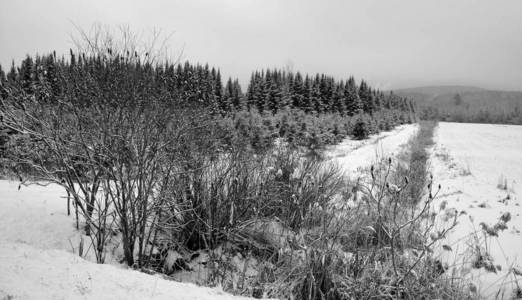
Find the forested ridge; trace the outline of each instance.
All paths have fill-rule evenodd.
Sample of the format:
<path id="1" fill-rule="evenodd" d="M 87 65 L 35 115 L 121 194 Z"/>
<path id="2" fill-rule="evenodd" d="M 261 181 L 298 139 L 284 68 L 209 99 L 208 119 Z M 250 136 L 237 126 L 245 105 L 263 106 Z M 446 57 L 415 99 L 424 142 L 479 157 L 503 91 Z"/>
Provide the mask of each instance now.
<path id="1" fill-rule="evenodd" d="M 415 101 L 418 115 L 421 119 L 430 120 L 436 120 L 448 122 L 475 123 L 512 124 L 522 124 L 522 92 L 518 91 L 511 91 L 489 90 L 479 88 L 462 86 L 434 86 L 432 87 L 421 87 L 396 91 L 397 94 Z"/>

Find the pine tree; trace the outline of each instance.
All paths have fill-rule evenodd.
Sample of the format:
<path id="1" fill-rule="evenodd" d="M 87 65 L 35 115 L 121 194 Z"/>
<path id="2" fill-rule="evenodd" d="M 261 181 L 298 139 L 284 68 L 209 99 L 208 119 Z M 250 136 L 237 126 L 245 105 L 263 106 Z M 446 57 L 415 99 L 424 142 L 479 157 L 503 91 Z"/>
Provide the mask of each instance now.
<path id="1" fill-rule="evenodd" d="M 293 78 L 291 82 L 290 80 L 286 78 L 285 78 L 280 88 L 280 98 L 278 108 L 278 110 L 280 110 L 288 108 L 292 106 L 293 96 L 292 90 L 292 86 Z"/>
<path id="2" fill-rule="evenodd" d="M 228 112 L 234 110 L 240 110 L 243 106 L 241 102 L 241 89 L 239 83 L 237 79 L 233 81 L 230 77 L 227 81 L 224 91 L 223 99 L 223 103 L 225 103 L 226 104 L 224 108 L 226 112 Z"/>
<path id="3" fill-rule="evenodd" d="M 323 113 L 322 100 L 321 98 L 322 96 L 320 88 L 320 80 L 317 76 L 315 80 L 314 80 L 311 88 L 310 101 L 312 105 L 312 109 L 317 113 Z"/>
<path id="4" fill-rule="evenodd" d="M 18 78 L 17 72 L 14 61 L 13 59 L 11 66 L 10 71 L 7 73 L 6 78 L 9 83 L 14 84 L 16 83 Z"/>
<path id="5" fill-rule="evenodd" d="M 307 74 L 304 83 L 303 96 L 300 108 L 304 110 L 306 114 L 307 113 L 311 113 L 314 109 L 313 106 L 312 93 L 313 95 L 312 86 L 312 81 L 309 77 Z"/>
<path id="6" fill-rule="evenodd" d="M 350 77 L 347 81 L 345 85 L 344 93 L 345 103 L 347 114 L 351 116 L 362 113 L 362 108 L 363 108 L 361 100 L 358 94 L 357 86 L 354 78 Z"/>
<path id="7" fill-rule="evenodd" d="M 34 69 L 32 57 L 31 58 L 28 54 L 24 60 L 23 60 L 19 71 L 22 89 L 27 93 L 33 93 L 33 78 Z"/>
<path id="8" fill-rule="evenodd" d="M 269 87 L 268 94 L 269 92 L 268 103 L 268 109 L 274 114 L 278 112 L 284 105 L 283 100 L 282 102 L 283 96 L 283 84 L 282 75 L 280 71 L 274 70 L 272 73 L 272 78 Z"/>
<path id="9" fill-rule="evenodd" d="M 317 106 L 316 104 L 316 108 L 318 113 L 327 112 L 330 110 L 330 106 L 331 94 L 329 90 L 329 79 L 323 74 L 322 74 L 319 80 L 319 87 L 318 85 L 320 95 L 319 96 L 319 102 Z"/>
<path id="10" fill-rule="evenodd" d="M 210 97 L 212 99 L 214 104 L 221 113 L 223 113 L 231 111 L 231 103 L 227 101 L 230 100 L 223 97 L 223 87 L 221 79 L 220 71 L 212 68 L 211 77 L 210 81 L 212 86 Z M 202 80 L 205 81 L 205 79 Z"/>
<path id="11" fill-rule="evenodd" d="M 265 100 L 265 83 L 266 79 L 263 70 L 260 74 L 259 72 L 256 82 L 256 87 L 254 92 L 255 106 L 259 112 L 263 112 Z"/>
<path id="12" fill-rule="evenodd" d="M 269 109 L 269 104 L 271 101 L 270 96 L 271 98 L 271 94 L 270 92 L 272 85 L 272 77 L 270 69 L 265 72 L 262 71 L 261 76 L 262 80 L 260 83 L 259 96 L 257 100 L 258 102 L 257 106 L 259 111 L 262 112 L 267 112 L 270 108 Z"/>
<path id="13" fill-rule="evenodd" d="M 235 109 L 238 110 L 242 109 L 244 106 L 244 104 L 242 102 L 243 96 L 242 92 L 241 87 L 238 80 L 236 79 L 235 79 L 232 85 L 233 87 L 233 96 L 232 94 L 233 99 L 232 103 Z"/>
<path id="14" fill-rule="evenodd" d="M 2 68 L 1 64 L 0 66 L 0 84 L 4 84 L 7 80 L 6 75 L 3 69 Z"/>
<path id="15" fill-rule="evenodd" d="M 297 108 L 302 108 L 303 102 L 303 100 L 305 93 L 303 78 L 299 72 L 297 72 L 294 78 L 292 88 L 293 92 L 291 96 L 292 100 L 292 107 Z"/>
<path id="16" fill-rule="evenodd" d="M 375 102 L 375 109 L 376 111 L 380 111 L 382 108 L 384 100 L 384 95 L 383 93 L 379 91 L 375 91 L 374 96 Z"/>
<path id="17" fill-rule="evenodd" d="M 248 111 L 250 111 L 251 107 L 255 106 L 256 101 L 255 100 L 256 89 L 257 79 L 256 74 L 257 76 L 257 71 L 254 73 L 252 73 L 249 84 L 247 89 L 246 98 L 246 106 Z"/>
<path id="18" fill-rule="evenodd" d="M 58 77 L 57 66 L 55 58 L 55 55 L 48 55 L 44 62 L 44 66 L 46 77 L 46 81 L 50 84 L 52 93 L 53 95 L 57 95 L 60 93 L 61 89 L 60 83 L 58 81 Z M 89 68 L 91 69 L 91 73 L 94 69 L 93 62 L 91 62 L 88 67 Z"/>
<path id="19" fill-rule="evenodd" d="M 341 81 L 337 86 L 336 84 L 335 91 L 333 97 L 332 108 L 332 112 L 341 113 L 339 114 L 344 115 L 346 110 L 345 106 L 344 89 L 344 83 Z"/>
<path id="20" fill-rule="evenodd" d="M 364 80 L 362 80 L 360 84 L 358 93 L 360 98 L 363 105 L 363 111 L 370 114 L 373 112 L 374 104 L 374 102 L 371 89 L 368 86 Z"/>
<path id="21" fill-rule="evenodd" d="M 217 73 L 217 74 L 215 78 L 215 94 L 216 100 L 218 103 L 222 102 L 223 89 L 223 85 L 222 84 L 220 71 L 218 68 Z"/>
<path id="22" fill-rule="evenodd" d="M 335 88 L 335 80 L 331 77 L 330 77 L 323 75 L 321 81 L 321 88 L 320 86 L 321 94 L 321 101 L 322 111 L 325 112 L 334 112 L 334 106 L 333 104 Z"/>
<path id="23" fill-rule="evenodd" d="M 383 103 L 383 107 L 386 109 L 391 109 L 391 99 L 393 96 L 393 91 L 391 91 L 390 94 L 385 97 Z"/>
<path id="24" fill-rule="evenodd" d="M 233 105 L 232 106 L 233 98 L 233 85 L 232 80 L 233 79 L 229 78 L 226 83 L 222 102 L 223 103 L 222 108 L 223 111 L 230 111 Z"/>

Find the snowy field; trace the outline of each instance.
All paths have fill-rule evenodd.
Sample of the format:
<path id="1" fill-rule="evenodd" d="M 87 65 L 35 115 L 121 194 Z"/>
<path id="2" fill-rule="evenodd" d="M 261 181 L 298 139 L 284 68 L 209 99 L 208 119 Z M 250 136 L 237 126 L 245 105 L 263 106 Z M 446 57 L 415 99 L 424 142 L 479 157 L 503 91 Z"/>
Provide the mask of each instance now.
<path id="1" fill-rule="evenodd" d="M 368 140 L 355 140 L 347 139 L 338 145 L 330 147 L 326 152 L 327 159 L 336 164 L 344 170 L 345 175 L 354 179 L 362 174 L 366 168 L 377 162 L 380 158 L 394 157 L 403 151 L 409 140 L 418 131 L 418 124 L 409 124 L 400 126 L 391 131 L 370 136 Z"/>
<path id="2" fill-rule="evenodd" d="M 480 295 L 486 299 L 508 299 L 517 285 L 516 281 L 522 283 L 519 272 L 522 266 L 522 219 L 519 193 L 522 192 L 522 126 L 475 124 L 440 123 L 436 133 L 436 144 L 432 152 L 431 162 L 435 185 L 439 184 L 443 186 L 434 205 L 439 212 L 438 222 L 443 227 L 444 219 L 449 218 L 456 212 L 459 216 L 459 224 L 443 243 L 450 246 L 452 251 L 440 251 L 444 261 L 450 266 L 456 266 L 458 271 L 455 275 L 469 277 L 475 282 Z M 473 268 L 473 264 L 490 265 L 489 270 Z M 483 255 L 483 260 L 477 260 L 477 248 Z M 491 234 L 483 234 L 482 227 L 486 227 Z M 504 220 L 511 219 L 506 222 L 499 221 L 504 214 Z"/>

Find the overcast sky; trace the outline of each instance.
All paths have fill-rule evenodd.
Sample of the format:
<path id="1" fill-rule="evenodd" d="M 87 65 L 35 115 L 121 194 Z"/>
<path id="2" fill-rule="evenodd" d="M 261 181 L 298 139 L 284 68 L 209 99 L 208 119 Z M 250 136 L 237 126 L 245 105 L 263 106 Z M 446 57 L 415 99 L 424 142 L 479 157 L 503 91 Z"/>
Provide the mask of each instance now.
<path id="1" fill-rule="evenodd" d="M 183 48 L 183 58 L 195 62 L 206 62 L 220 68 L 225 76 L 239 77 L 244 84 L 253 69 L 292 66 L 294 70 L 312 73 L 321 72 L 343 78 L 353 75 L 357 78 L 365 78 L 372 84 L 383 89 L 445 84 L 472 85 L 495 89 L 522 90 L 522 0 L 409 0 L 351 1 L 287 0 L 215 0 L 187 1 L 167 0 L 163 1 L 55 0 L 40 1 L 0 0 L 0 62 L 7 70 L 12 59 L 19 62 L 26 54 L 45 53 L 54 50 L 65 54 L 72 45 L 69 35 L 74 32 L 73 23 L 88 29 L 95 22 L 111 25 L 129 25 L 136 33 L 157 28 L 166 33 L 174 33 L 170 40 L 170 49 L 175 52 Z"/>

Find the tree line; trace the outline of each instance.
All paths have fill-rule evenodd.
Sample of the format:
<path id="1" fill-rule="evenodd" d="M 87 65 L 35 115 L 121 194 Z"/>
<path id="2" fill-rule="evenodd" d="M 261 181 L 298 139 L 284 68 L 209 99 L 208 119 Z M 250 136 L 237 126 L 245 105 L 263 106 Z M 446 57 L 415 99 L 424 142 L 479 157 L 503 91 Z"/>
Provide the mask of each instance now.
<path id="1" fill-rule="evenodd" d="M 4 71 L 0 65 L 0 84 L 19 85 L 22 90 L 42 101 L 51 101 L 59 94 L 65 91 L 68 83 L 76 70 L 91 77 L 107 76 L 107 72 L 134 72 L 151 90 L 171 95 L 170 99 L 182 100 L 184 104 L 201 105 L 211 108 L 213 112 L 224 114 L 237 111 L 254 109 L 262 113 L 275 113 L 288 108 L 301 110 L 308 114 L 319 114 L 334 113 L 343 116 L 352 116 L 360 114 L 372 115 L 383 110 L 398 110 L 414 116 L 417 109 L 412 101 L 396 95 L 391 92 L 387 94 L 371 87 L 363 79 L 358 85 L 353 77 L 339 81 L 325 74 L 303 75 L 299 72 L 288 72 L 276 69 L 256 71 L 252 74 L 245 94 L 238 80 L 230 78 L 223 84 L 220 70 L 206 64 L 174 63 L 169 62 L 161 63 L 142 62 L 138 57 L 135 64 L 128 64 L 130 53 L 124 56 L 114 55 L 108 64 L 103 63 L 103 55 L 93 56 L 78 55 L 71 50 L 69 58 L 57 57 L 56 52 L 46 55 L 27 56 L 17 67 L 13 61 L 9 71 Z M 111 55 L 111 50 L 107 49 L 107 56 Z M 52 91 L 43 95 L 42 91 Z M 89 78 L 83 80 L 88 82 Z"/>
<path id="2" fill-rule="evenodd" d="M 383 109 L 397 109 L 415 114 L 415 107 L 413 102 L 390 93 L 386 95 L 377 89 L 373 89 L 363 80 L 358 86 L 352 76 L 346 80 L 337 81 L 333 77 L 322 74 L 311 76 L 307 74 L 303 76 L 300 72 L 295 73 L 269 69 L 261 71 L 257 71 L 252 74 L 245 99 L 247 107 L 254 107 L 261 111 L 269 111 L 275 113 L 285 107 L 297 108 L 309 113 L 336 113 L 351 116 L 361 113 L 372 114 Z"/>

